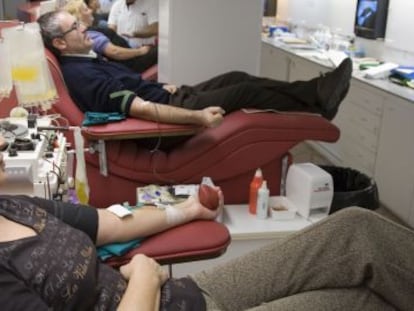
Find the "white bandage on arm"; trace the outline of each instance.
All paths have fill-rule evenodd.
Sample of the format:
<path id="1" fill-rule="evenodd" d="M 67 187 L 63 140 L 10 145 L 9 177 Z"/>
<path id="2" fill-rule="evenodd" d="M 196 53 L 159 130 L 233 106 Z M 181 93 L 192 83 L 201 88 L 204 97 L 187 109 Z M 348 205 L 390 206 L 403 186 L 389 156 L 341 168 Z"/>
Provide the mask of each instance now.
<path id="1" fill-rule="evenodd" d="M 182 210 L 170 205 L 166 205 L 168 206 L 165 206 L 166 220 L 169 225 L 177 225 L 181 224 L 185 222 L 185 216 Z"/>

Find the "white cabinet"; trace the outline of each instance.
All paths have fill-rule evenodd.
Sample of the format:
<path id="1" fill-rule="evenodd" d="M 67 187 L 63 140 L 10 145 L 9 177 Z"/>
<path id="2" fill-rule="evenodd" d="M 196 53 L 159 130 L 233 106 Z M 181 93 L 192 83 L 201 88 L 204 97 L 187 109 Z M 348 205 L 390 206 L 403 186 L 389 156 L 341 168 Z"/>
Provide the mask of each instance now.
<path id="1" fill-rule="evenodd" d="M 310 144 L 329 160 L 336 165 L 353 168 L 366 174 L 371 177 L 374 176 L 378 145 L 379 134 L 381 126 L 384 97 L 386 93 L 356 79 L 352 79 L 350 88 L 347 96 L 341 104 L 337 115 L 332 122 L 341 129 L 341 135 L 337 143 L 310 142 Z M 308 80 L 314 78 L 332 69 L 305 58 L 265 43 L 261 43 L 264 47 L 262 55 L 265 54 L 261 61 L 262 74 L 272 77 L 272 71 L 278 70 L 270 64 L 278 64 L 278 68 L 287 68 L 287 81 Z M 271 57 L 279 57 L 279 61 L 271 60 Z M 272 48 L 271 53 L 266 51 Z"/>
<path id="2" fill-rule="evenodd" d="M 308 80 L 317 77 L 323 73 L 330 70 L 330 68 L 320 65 L 312 61 L 295 55 L 291 55 L 290 61 L 289 76 L 289 81 Z"/>
<path id="3" fill-rule="evenodd" d="M 302 57 L 295 55 L 290 52 L 266 42 L 262 42 L 261 49 L 260 72 L 260 76 L 274 79 L 284 81 L 308 80 L 318 76 L 324 72 L 331 70 L 329 68 Z"/>
<path id="4" fill-rule="evenodd" d="M 347 96 L 340 106 L 338 114 L 333 121 L 340 129 L 341 135 L 337 143 L 331 144 L 320 142 L 309 142 L 309 144 L 335 165 L 353 168 L 373 178 L 377 183 L 379 190 L 380 201 L 405 222 L 414 227 L 414 146 L 413 142 L 414 130 L 414 102 L 405 98 L 414 98 L 408 90 L 384 81 L 375 86 L 363 79 L 353 77 L 351 81 L 351 86 Z M 273 48 L 282 50 L 284 57 L 272 63 L 283 63 L 279 67 L 288 67 L 287 81 L 304 80 L 316 77 L 319 73 L 330 69 L 308 59 L 306 59 L 291 52 L 275 47 Z M 276 70 L 269 65 L 271 55 L 278 57 L 280 53 L 273 50 L 273 54 L 268 53 L 262 60 L 261 69 L 268 76 L 272 76 L 271 70 Z"/>
<path id="5" fill-rule="evenodd" d="M 341 104 L 337 116 L 332 122 L 339 127 L 341 131 L 341 135 L 338 141 L 334 144 L 319 142 L 312 142 L 311 145 L 316 148 L 334 164 L 353 168 L 370 176 L 374 176 L 375 165 L 378 143 L 379 130 L 381 126 L 382 110 L 384 99 L 384 94 L 372 87 L 355 79 L 352 79 L 350 89 L 347 96 Z M 290 53 L 288 59 L 289 81 L 308 80 L 316 77 L 332 69 L 305 58 Z"/>
<path id="6" fill-rule="evenodd" d="M 352 79 L 350 91 L 345 99 L 341 104 L 335 123 L 341 130 L 341 136 L 337 144 L 339 147 L 339 156 L 343 166 L 351 167 L 360 171 L 371 177 L 374 175 L 377 154 L 379 134 L 382 120 L 382 112 L 384 100 L 384 94 L 381 92 L 355 79 Z"/>
<path id="7" fill-rule="evenodd" d="M 260 76 L 270 78 L 277 80 L 284 81 L 289 81 L 289 69 L 290 57 L 288 53 L 278 48 L 268 44 L 262 42 L 261 49 Z"/>
<path id="8" fill-rule="evenodd" d="M 375 173 L 375 179 L 378 185 L 381 202 L 402 219 L 409 222 L 410 225 L 414 227 L 414 146 L 413 142 L 414 128 L 414 103 L 389 95 L 386 99 L 380 136 L 378 152 Z"/>

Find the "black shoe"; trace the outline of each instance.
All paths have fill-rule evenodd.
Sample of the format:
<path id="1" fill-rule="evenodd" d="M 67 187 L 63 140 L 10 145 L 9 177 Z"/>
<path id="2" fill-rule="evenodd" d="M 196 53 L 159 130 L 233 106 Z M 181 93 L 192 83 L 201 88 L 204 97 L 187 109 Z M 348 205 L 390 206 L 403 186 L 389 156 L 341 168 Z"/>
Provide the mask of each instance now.
<path id="1" fill-rule="evenodd" d="M 329 120 L 333 120 L 337 113 L 338 112 L 339 104 L 335 106 L 337 107 L 331 109 L 331 110 L 323 112 L 322 114 L 325 118 Z M 342 101 L 346 96 L 349 90 L 350 86 L 349 82 L 348 85 L 341 94 L 340 96 L 340 100 L 337 102 L 339 103 L 343 102 Z"/>
<path id="2" fill-rule="evenodd" d="M 322 110 L 322 115 L 329 120 L 332 120 L 335 116 L 338 110 L 339 105 L 346 95 L 349 89 L 351 76 L 352 76 L 352 62 L 350 58 L 346 58 L 337 68 L 332 71 L 327 73 L 319 78 L 317 82 L 317 97 Z"/>

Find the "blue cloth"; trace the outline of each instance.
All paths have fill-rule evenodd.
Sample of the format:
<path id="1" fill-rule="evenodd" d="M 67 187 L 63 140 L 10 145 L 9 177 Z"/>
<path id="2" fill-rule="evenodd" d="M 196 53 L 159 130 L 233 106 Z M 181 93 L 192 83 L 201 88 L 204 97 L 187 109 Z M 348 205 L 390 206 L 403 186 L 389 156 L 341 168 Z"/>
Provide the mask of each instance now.
<path id="1" fill-rule="evenodd" d="M 88 126 L 100 124 L 105 124 L 120 121 L 125 119 L 126 117 L 125 115 L 117 112 L 108 113 L 96 112 L 86 112 L 84 117 L 85 117 L 82 124 L 84 126 Z"/>
<path id="2" fill-rule="evenodd" d="M 130 250 L 139 246 L 141 242 L 144 239 L 135 239 L 137 240 L 132 240 L 127 242 L 121 243 L 116 243 L 108 244 L 101 246 L 97 248 L 97 254 L 99 258 L 103 261 L 110 258 L 114 256 L 121 256 L 128 252 Z"/>

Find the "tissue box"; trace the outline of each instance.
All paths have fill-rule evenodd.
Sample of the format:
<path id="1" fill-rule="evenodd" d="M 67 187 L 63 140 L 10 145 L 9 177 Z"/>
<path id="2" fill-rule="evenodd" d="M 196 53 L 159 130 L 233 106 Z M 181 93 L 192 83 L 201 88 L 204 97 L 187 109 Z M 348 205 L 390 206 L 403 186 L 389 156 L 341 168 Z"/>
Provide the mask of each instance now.
<path id="1" fill-rule="evenodd" d="M 271 217 L 274 220 L 290 220 L 295 218 L 297 210 L 289 200 L 289 199 L 283 196 L 274 196 L 269 198 L 269 209 Z"/>
<path id="2" fill-rule="evenodd" d="M 286 180 L 286 196 L 292 204 L 293 206 L 297 208 L 300 215 L 307 218 L 312 214 L 321 214 L 328 215 L 333 197 L 333 180 L 331 175 L 319 167 L 311 163 L 301 163 L 297 164 L 292 164 L 289 168 Z"/>

